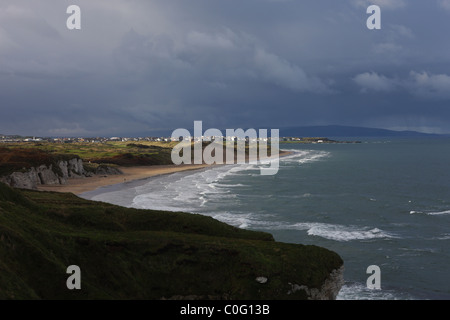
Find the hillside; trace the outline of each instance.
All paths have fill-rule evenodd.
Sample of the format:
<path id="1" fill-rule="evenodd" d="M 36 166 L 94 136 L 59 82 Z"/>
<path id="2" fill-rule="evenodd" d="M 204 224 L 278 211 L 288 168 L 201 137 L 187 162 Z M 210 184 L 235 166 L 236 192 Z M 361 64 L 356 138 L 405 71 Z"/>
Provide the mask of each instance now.
<path id="1" fill-rule="evenodd" d="M 313 126 L 280 128 L 280 136 L 285 137 L 293 136 L 296 137 L 421 137 L 440 136 L 435 134 L 429 134 L 413 131 L 397 131 L 384 129 L 360 127 L 333 125 L 329 125 L 325 126 Z"/>
<path id="2" fill-rule="evenodd" d="M 337 254 L 324 248 L 275 242 L 270 234 L 239 229 L 207 217 L 194 214 L 132 209 L 81 199 L 72 194 L 17 190 L 0 183 L 0 299 L 161 299 L 193 297 L 199 299 L 282 299 L 333 298 L 342 284 L 342 271 L 335 272 L 333 278 L 329 275 L 343 266 L 343 261 Z M 66 268 L 70 265 L 78 265 L 81 269 L 82 289 L 73 291 L 66 288 Z M 268 279 L 266 283 L 259 283 L 255 279 L 262 276 Z"/>

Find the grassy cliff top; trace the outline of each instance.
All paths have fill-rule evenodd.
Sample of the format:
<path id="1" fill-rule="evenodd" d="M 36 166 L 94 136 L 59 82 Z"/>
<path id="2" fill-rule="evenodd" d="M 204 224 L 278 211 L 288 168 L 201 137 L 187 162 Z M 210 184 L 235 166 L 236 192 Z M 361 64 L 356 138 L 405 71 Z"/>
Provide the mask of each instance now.
<path id="1" fill-rule="evenodd" d="M 270 234 L 239 229 L 204 216 L 194 214 L 132 209 L 80 199 L 72 194 L 14 190 L 0 183 L 0 299 L 158 299 L 192 295 L 203 298 L 256 299 L 305 299 L 307 294 L 301 290 L 291 295 L 286 294 L 292 288 L 289 283 L 319 288 L 332 270 L 341 267 L 344 261 L 335 253 L 320 247 L 275 242 Z M 78 265 L 81 269 L 82 289 L 71 291 L 66 288 L 66 268 L 70 265 Z M 267 283 L 261 284 L 254 280 L 260 276 L 268 277 Z"/>
<path id="2" fill-rule="evenodd" d="M 138 166 L 161 165 L 173 165 L 171 157 L 172 148 L 178 144 L 178 142 L 152 142 L 148 141 L 130 142 L 121 142 L 109 141 L 104 143 L 75 142 L 71 143 L 33 142 L 9 143 L 0 144 L 0 176 L 14 172 L 23 168 L 27 168 L 44 164 L 48 165 L 57 162 L 60 158 L 67 159 L 78 158 L 82 159 L 87 169 L 89 169 L 89 164 L 97 165 Z M 248 155 L 249 148 L 248 143 L 245 147 L 245 151 Z M 206 147 L 210 142 L 203 142 L 202 147 Z M 267 149 L 270 155 L 270 144 Z"/>
<path id="3" fill-rule="evenodd" d="M 68 160 L 76 158 L 80 158 L 77 155 L 69 154 L 52 153 L 35 148 L 3 147 L 0 146 L 0 176 L 10 174 L 16 171 L 20 171 L 28 169 L 32 167 L 37 167 L 43 165 L 51 165 L 56 166 L 59 160 Z"/>
<path id="4" fill-rule="evenodd" d="M 40 143 L 30 142 L 28 143 L 11 143 L 0 145 L 0 162 L 3 167 L 3 171 L 11 171 L 11 168 L 15 169 L 24 167 L 28 168 L 35 165 L 49 164 L 61 158 L 67 159 L 80 158 L 86 163 L 93 162 L 97 164 L 112 164 L 124 166 L 147 165 L 161 165 L 172 164 L 171 157 L 172 146 L 176 143 L 150 142 L 131 143 L 125 142 L 89 143 L 69 143 L 71 144 L 42 142 Z"/>

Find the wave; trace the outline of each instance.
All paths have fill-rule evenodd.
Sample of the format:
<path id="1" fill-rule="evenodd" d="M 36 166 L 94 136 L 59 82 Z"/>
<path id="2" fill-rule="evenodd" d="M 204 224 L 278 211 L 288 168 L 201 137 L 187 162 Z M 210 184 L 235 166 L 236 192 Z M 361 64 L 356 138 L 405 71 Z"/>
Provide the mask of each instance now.
<path id="1" fill-rule="evenodd" d="M 407 248 L 403 247 L 398 249 L 404 253 L 398 254 L 398 256 L 408 256 L 413 257 L 439 253 L 439 249 L 426 247 L 424 248 L 415 248 L 417 247 Z M 436 238 L 432 239 L 435 240 L 436 240 Z"/>
<path id="2" fill-rule="evenodd" d="M 223 182 L 226 177 L 235 175 L 248 174 L 254 170 L 259 170 L 258 166 L 254 164 L 236 164 L 216 167 L 194 173 L 174 174 L 165 178 L 150 181 L 144 185 L 140 186 L 136 188 L 136 195 L 132 202 L 132 206 L 138 208 L 178 211 L 184 210 L 190 212 L 196 212 L 200 209 L 206 206 L 209 201 L 215 199 L 235 198 L 236 194 L 231 192 L 233 188 L 245 187 L 245 184 L 237 183 L 228 184 Z"/>
<path id="3" fill-rule="evenodd" d="M 376 289 L 370 289 L 360 283 L 346 283 L 341 289 L 336 298 L 336 300 L 411 300 L 415 299 L 409 294 L 394 290 Z"/>
<path id="4" fill-rule="evenodd" d="M 217 182 L 216 187 L 225 188 L 229 188 L 242 187 L 246 187 L 247 185 L 239 183 L 237 184 L 222 184 L 218 183 Z"/>
<path id="5" fill-rule="evenodd" d="M 209 215 L 217 220 L 239 228 L 246 229 L 258 226 L 267 224 L 263 221 L 267 218 L 260 214 L 248 213 L 241 213 L 243 212 L 238 213 L 226 212 L 219 212 Z"/>
<path id="6" fill-rule="evenodd" d="M 357 240 L 386 239 L 397 238 L 397 236 L 377 228 L 352 226 L 348 226 L 336 224 L 319 223 L 315 222 L 297 223 L 290 224 L 285 222 L 267 221 L 250 221 L 246 224 L 254 228 L 273 230 L 291 230 L 306 231 L 309 236 L 316 236 L 331 240 L 342 242 Z"/>
<path id="7" fill-rule="evenodd" d="M 431 215 L 443 215 L 450 214 L 450 210 L 445 210 L 447 211 L 433 212 L 428 212 L 424 214 Z"/>
<path id="8" fill-rule="evenodd" d="M 227 165 L 210 168 L 199 172 L 184 174 L 173 175 L 167 179 L 153 180 L 146 184 L 136 188 L 136 196 L 131 203 L 133 207 L 149 209 L 170 210 L 168 211 L 186 210 L 193 212 L 201 211 L 206 208 L 209 201 L 228 198 L 236 198 L 236 188 L 247 187 L 245 184 L 228 181 L 228 178 L 235 176 L 246 176 L 251 177 L 260 175 L 260 165 L 256 162 L 250 163 Z M 292 154 L 285 157 L 282 157 L 283 161 L 306 162 L 314 161 L 328 154 L 327 152 L 311 150 L 300 151 L 298 150 L 291 150 Z"/>
<path id="9" fill-rule="evenodd" d="M 418 214 L 433 215 L 431 216 L 438 215 L 445 215 L 450 214 L 450 210 L 440 211 L 430 212 L 418 211 L 412 210 L 408 213 L 413 214 Z"/>
<path id="10" fill-rule="evenodd" d="M 387 238 L 393 238 L 393 236 L 377 228 L 374 228 L 369 230 L 361 229 L 357 229 L 349 227 L 335 226 L 336 225 L 328 226 L 314 226 L 308 230 L 308 235 L 320 236 L 327 239 L 339 241 L 362 240 L 374 239 Z"/>
<path id="11" fill-rule="evenodd" d="M 303 230 L 307 230 L 307 234 L 313 236 L 318 236 L 326 239 L 345 242 L 345 241 L 360 240 L 365 240 L 385 238 L 394 238 L 394 236 L 384 231 L 377 228 L 364 227 L 348 226 L 334 224 L 318 223 L 298 223 L 289 227 L 293 229 Z"/>
<path id="12" fill-rule="evenodd" d="M 298 163 L 302 164 L 316 161 L 321 159 L 330 155 L 330 152 L 325 151 L 313 150 L 308 150 L 288 149 L 282 149 L 286 151 L 292 152 L 292 154 L 287 156 L 281 157 L 280 160 L 284 163 Z"/>
<path id="13" fill-rule="evenodd" d="M 442 235 L 434 239 L 441 240 L 450 240 L 450 233 L 446 233 Z"/>

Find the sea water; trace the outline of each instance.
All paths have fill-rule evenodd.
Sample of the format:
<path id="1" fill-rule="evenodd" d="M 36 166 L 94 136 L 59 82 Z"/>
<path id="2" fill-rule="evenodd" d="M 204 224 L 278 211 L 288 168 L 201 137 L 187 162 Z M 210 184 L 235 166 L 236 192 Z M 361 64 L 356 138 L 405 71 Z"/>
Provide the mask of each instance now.
<path id="1" fill-rule="evenodd" d="M 137 208 L 192 212 L 210 216 L 234 226 L 241 228 L 270 232 L 277 241 L 318 245 L 337 252 L 344 259 L 345 273 L 345 283 L 337 299 L 450 299 L 450 138 L 410 139 L 365 139 L 359 144 L 281 144 L 280 149 L 292 151 L 291 155 L 281 158 L 279 172 L 272 176 L 262 176 L 257 164 L 225 165 L 196 171 L 182 172 L 100 189 L 82 195 L 86 198 Z M 366 283 L 369 276 L 366 272 L 369 265 L 378 265 L 381 271 L 381 289 L 368 289 Z"/>

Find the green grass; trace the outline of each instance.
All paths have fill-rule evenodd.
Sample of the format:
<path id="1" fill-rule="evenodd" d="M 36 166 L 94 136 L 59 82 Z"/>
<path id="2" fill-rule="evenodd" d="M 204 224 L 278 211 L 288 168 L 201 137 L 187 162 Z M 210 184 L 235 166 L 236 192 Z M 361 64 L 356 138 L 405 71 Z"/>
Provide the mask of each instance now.
<path id="1" fill-rule="evenodd" d="M 344 261 L 336 254 L 324 248 L 275 242 L 269 233 L 238 229 L 208 217 L 187 213 L 132 209 L 81 199 L 72 194 L 14 190 L 0 183 L 0 299 L 157 299 L 193 295 L 204 298 L 257 299 L 303 299 L 307 296 L 302 290 L 288 296 L 289 283 L 304 284 L 311 288 L 320 286 L 332 270 L 340 267 Z M 81 267 L 82 290 L 71 291 L 66 288 L 66 268 L 70 265 L 77 265 Z M 265 284 L 260 284 L 255 281 L 256 276 L 265 276 L 270 280 Z"/>
<path id="2" fill-rule="evenodd" d="M 169 165 L 173 164 L 171 157 L 172 148 L 179 142 L 154 142 L 142 141 L 138 142 L 118 142 L 96 143 L 79 142 L 77 143 L 60 143 L 38 142 L 1 144 L 0 149 L 0 177 L 16 171 L 21 171 L 44 164 L 47 165 L 53 164 L 54 171 L 59 169 L 56 165 L 59 160 L 68 160 L 74 158 L 78 158 L 82 159 L 86 170 L 91 171 L 99 165 L 134 166 L 165 165 Z M 245 153 L 250 154 L 248 142 L 245 146 Z M 267 151 L 270 156 L 271 149 L 269 143 Z M 203 142 L 203 148 L 207 146 L 210 142 Z M 224 149 L 224 162 L 226 152 Z M 235 152 L 238 147 L 235 144 Z M 192 160 L 195 154 L 192 152 Z"/>
<path id="3" fill-rule="evenodd" d="M 54 171 L 60 170 L 57 164 L 61 159 L 66 161 L 75 158 L 79 158 L 78 156 L 65 153 L 50 153 L 44 150 L 31 148 L 5 147 L 0 147 L 0 177 L 18 171 L 18 172 L 25 171 L 32 167 L 37 167 L 43 165 L 52 165 Z"/>
<path id="4" fill-rule="evenodd" d="M 165 165 L 172 164 L 171 157 L 171 149 L 175 143 L 169 142 L 144 142 L 137 144 L 132 144 L 124 142 L 92 143 L 73 143 L 67 144 L 42 142 L 44 143 L 25 143 L 3 144 L 0 148 L 0 176 L 6 175 L 16 171 L 21 171 L 44 164 L 46 165 L 55 164 L 60 160 L 67 160 L 75 158 L 81 158 L 85 164 L 93 163 L 94 167 L 103 164 L 110 164 L 122 166 L 151 165 Z"/>

